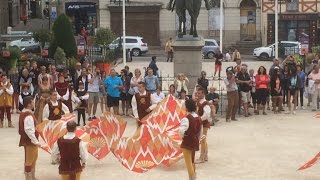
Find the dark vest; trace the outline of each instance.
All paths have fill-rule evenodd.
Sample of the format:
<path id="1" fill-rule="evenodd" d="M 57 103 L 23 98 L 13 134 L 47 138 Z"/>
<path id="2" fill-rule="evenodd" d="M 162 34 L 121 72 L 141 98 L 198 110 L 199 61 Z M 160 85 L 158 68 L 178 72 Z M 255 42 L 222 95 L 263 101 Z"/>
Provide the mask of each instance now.
<path id="1" fill-rule="evenodd" d="M 25 111 L 27 112 L 21 112 L 19 116 L 19 131 L 20 137 L 19 146 L 23 146 L 32 145 L 34 144 L 32 143 L 30 138 L 27 135 L 24 129 L 24 122 L 26 117 L 30 115 L 31 116 L 33 117 L 34 125 L 35 129 L 36 127 L 36 119 L 33 113 L 34 112 Z M 35 130 L 35 135 L 38 140 L 38 138 L 39 134 Z"/>
<path id="2" fill-rule="evenodd" d="M 208 106 L 208 102 L 207 101 L 203 102 L 201 105 L 201 103 L 197 103 L 198 107 L 198 115 L 201 117 L 204 113 L 204 108 L 207 104 Z M 202 120 L 203 127 L 210 128 L 210 124 L 208 120 Z"/>
<path id="3" fill-rule="evenodd" d="M 181 148 L 184 148 L 193 151 L 198 151 L 199 149 L 199 136 L 201 129 L 201 123 L 202 125 L 201 118 L 199 117 L 196 118 L 189 114 L 188 113 L 187 118 L 189 122 L 189 127 L 187 131 L 185 131 L 182 141 Z"/>
<path id="4" fill-rule="evenodd" d="M 87 107 L 87 100 L 82 100 L 80 99 L 81 102 L 79 106 L 77 107 L 81 109 L 86 109 Z M 78 98 L 87 94 L 87 91 L 83 90 L 85 91 L 77 91 L 76 94 Z"/>
<path id="5" fill-rule="evenodd" d="M 81 172 L 82 170 L 81 162 L 79 145 L 81 140 L 80 139 L 76 137 L 72 139 L 65 139 L 62 137 L 60 138 L 59 138 L 57 142 L 60 153 L 60 157 L 59 174 L 66 174 L 73 175 L 78 172 Z"/>
<path id="6" fill-rule="evenodd" d="M 20 94 L 23 100 L 25 97 L 31 96 L 31 93 L 29 93 L 26 95 L 22 93 Z M 22 111 L 24 107 L 23 104 L 21 104 L 20 100 L 19 103 L 19 110 Z"/>
<path id="7" fill-rule="evenodd" d="M 49 115 L 48 119 L 51 120 L 56 120 L 61 119 L 63 111 L 62 110 L 62 102 L 58 101 L 58 105 L 57 106 L 53 106 L 52 102 L 50 101 L 48 102 L 49 110 Z"/>
<path id="8" fill-rule="evenodd" d="M 140 120 L 142 120 L 147 114 L 148 116 L 148 112 L 145 111 L 151 106 L 151 98 L 150 93 L 147 92 L 146 95 L 141 95 L 138 93 L 135 94 L 135 96 L 137 104 L 137 108 L 139 119 Z M 138 126 L 142 125 L 140 124 L 142 123 L 138 122 Z"/>

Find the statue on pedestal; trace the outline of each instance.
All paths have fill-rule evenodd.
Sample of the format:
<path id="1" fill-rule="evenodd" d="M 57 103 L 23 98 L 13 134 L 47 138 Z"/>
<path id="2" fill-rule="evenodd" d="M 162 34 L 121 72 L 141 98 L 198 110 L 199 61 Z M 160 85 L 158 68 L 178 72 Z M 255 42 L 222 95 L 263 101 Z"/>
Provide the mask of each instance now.
<path id="1" fill-rule="evenodd" d="M 197 28 L 196 29 L 197 21 L 200 12 L 202 0 L 170 0 L 169 4 L 167 6 L 167 10 L 169 10 L 173 11 L 174 7 L 176 9 L 176 13 L 179 18 L 179 24 L 178 37 L 181 38 L 185 35 L 186 35 L 186 12 L 187 10 L 191 18 L 191 22 L 190 35 L 193 35 L 193 37 L 198 37 Z M 216 2 L 218 0 L 203 0 L 205 1 L 205 5 L 207 10 L 210 10 Z"/>

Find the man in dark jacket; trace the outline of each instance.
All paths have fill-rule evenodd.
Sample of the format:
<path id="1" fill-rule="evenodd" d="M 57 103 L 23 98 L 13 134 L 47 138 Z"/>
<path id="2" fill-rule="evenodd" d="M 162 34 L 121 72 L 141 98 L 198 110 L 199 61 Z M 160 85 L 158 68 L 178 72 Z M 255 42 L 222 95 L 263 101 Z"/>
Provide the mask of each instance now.
<path id="1" fill-rule="evenodd" d="M 152 56 L 152 59 L 148 67 L 152 69 L 153 70 L 153 74 L 158 77 L 159 77 L 158 70 L 159 70 L 156 64 L 156 56 Z"/>

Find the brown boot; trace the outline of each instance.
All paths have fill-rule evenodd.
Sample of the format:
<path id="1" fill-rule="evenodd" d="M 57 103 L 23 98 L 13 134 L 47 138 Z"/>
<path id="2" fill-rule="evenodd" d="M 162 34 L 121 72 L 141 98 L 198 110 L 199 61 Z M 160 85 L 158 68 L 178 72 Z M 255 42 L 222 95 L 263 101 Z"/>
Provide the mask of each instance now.
<path id="1" fill-rule="evenodd" d="M 32 176 L 32 172 L 25 172 L 25 180 L 33 180 Z"/>
<path id="2" fill-rule="evenodd" d="M 8 127 L 10 128 L 14 128 L 13 124 L 12 126 L 12 121 L 8 121 Z"/>

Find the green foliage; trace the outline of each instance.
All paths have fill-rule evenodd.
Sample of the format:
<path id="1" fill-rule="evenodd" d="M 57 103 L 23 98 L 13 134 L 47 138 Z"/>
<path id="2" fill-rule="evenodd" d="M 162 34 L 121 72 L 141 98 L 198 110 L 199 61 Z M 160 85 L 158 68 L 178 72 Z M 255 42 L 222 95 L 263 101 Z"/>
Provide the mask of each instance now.
<path id="1" fill-rule="evenodd" d="M 312 53 L 314 53 L 319 54 L 320 52 L 320 46 L 315 46 L 310 49 L 312 49 Z"/>
<path id="2" fill-rule="evenodd" d="M 72 69 L 75 69 L 76 65 L 77 61 L 78 62 L 76 58 L 72 57 L 67 59 L 68 65 L 66 65 Z"/>
<path id="3" fill-rule="evenodd" d="M 49 56 L 52 57 L 55 53 L 57 49 L 57 47 L 61 47 L 63 49 L 65 53 L 67 58 L 74 57 L 76 57 L 77 53 L 77 49 L 75 40 L 74 35 L 72 31 L 72 27 L 69 18 L 64 14 L 60 14 L 62 15 L 59 15 L 54 24 L 52 29 L 54 38 L 50 45 L 49 52 Z"/>
<path id="4" fill-rule="evenodd" d="M 113 50 L 107 50 L 104 52 L 105 56 L 104 57 L 95 59 L 95 63 L 111 63 L 115 61 L 116 60 L 115 51 Z"/>
<path id="5" fill-rule="evenodd" d="M 95 36 L 94 37 L 94 42 L 96 45 L 100 45 L 105 46 L 109 44 L 114 40 L 116 36 L 115 35 L 110 29 L 106 28 L 99 28 L 96 32 Z"/>
<path id="6" fill-rule="evenodd" d="M 18 61 L 21 57 L 21 50 L 17 47 L 8 47 L 10 48 L 6 49 L 10 51 L 10 57 L 7 58 L 0 56 L 0 67 L 4 70 L 8 70 L 12 68 L 16 68 L 18 63 Z"/>
<path id="7" fill-rule="evenodd" d="M 52 34 L 46 29 L 42 29 L 38 31 L 33 34 L 33 37 L 36 42 L 40 42 L 41 43 L 41 47 L 44 48 L 46 42 L 51 42 L 52 38 Z"/>
<path id="8" fill-rule="evenodd" d="M 299 65 L 303 65 L 303 57 L 298 54 L 295 54 L 294 57 L 296 61 Z"/>
<path id="9" fill-rule="evenodd" d="M 67 57 L 66 59 L 66 54 L 62 48 L 59 47 L 58 46 L 54 55 L 54 58 L 56 62 L 56 64 L 61 65 L 66 65 Z"/>

